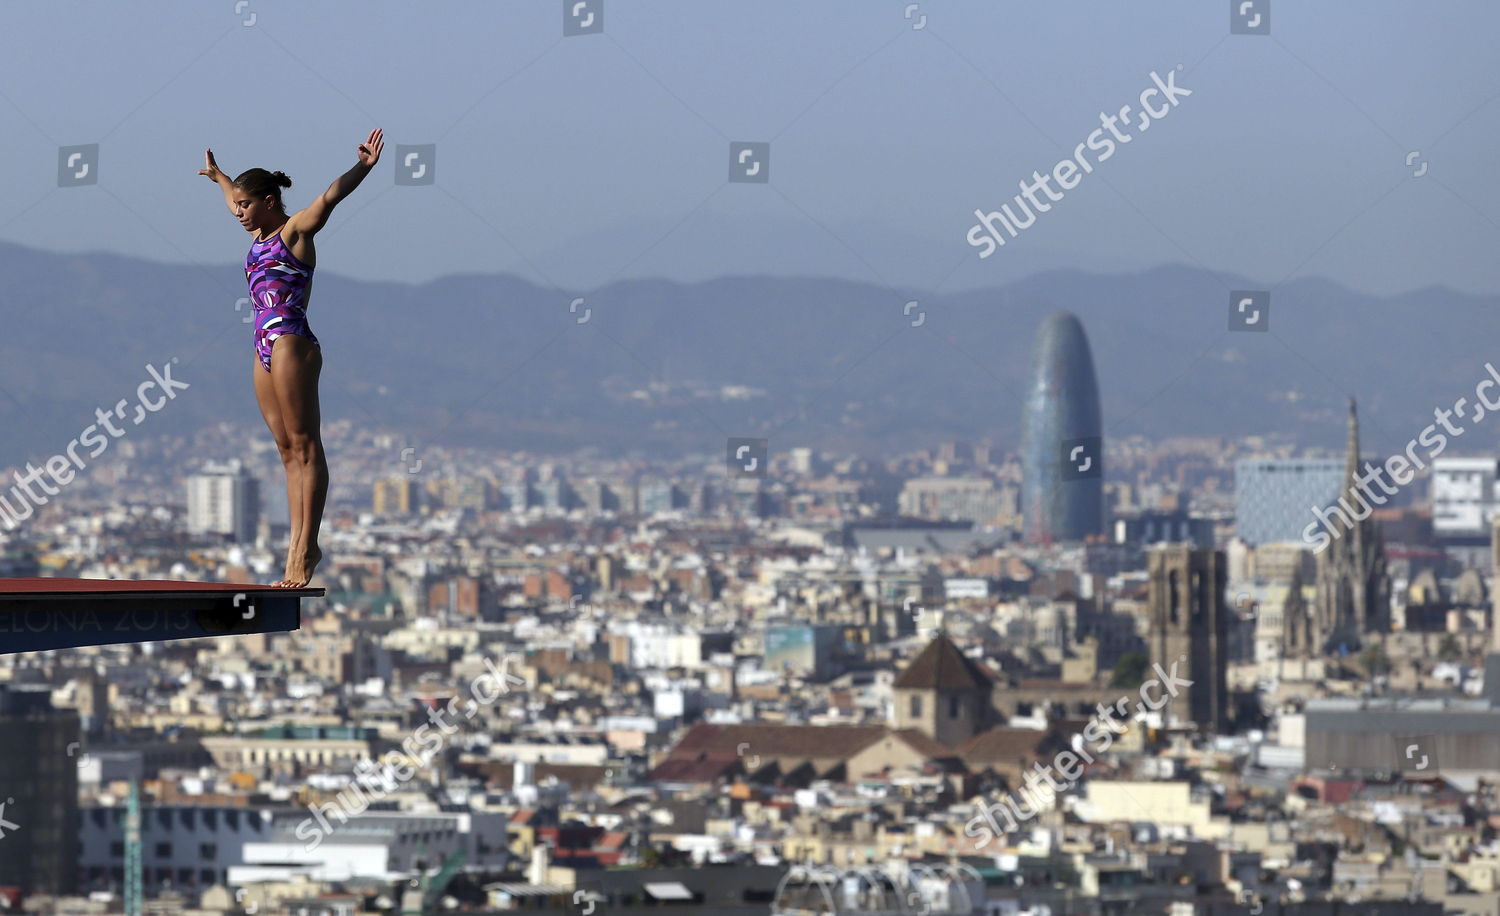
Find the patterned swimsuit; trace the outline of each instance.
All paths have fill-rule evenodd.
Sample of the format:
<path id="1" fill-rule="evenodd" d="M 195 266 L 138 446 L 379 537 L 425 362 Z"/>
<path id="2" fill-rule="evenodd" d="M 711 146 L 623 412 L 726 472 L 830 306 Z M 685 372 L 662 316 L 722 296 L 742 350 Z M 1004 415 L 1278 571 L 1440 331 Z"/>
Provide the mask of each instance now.
<path id="1" fill-rule="evenodd" d="M 282 334 L 289 333 L 306 338 L 315 345 L 320 345 L 307 324 L 306 309 L 314 269 L 296 258 L 287 248 L 278 233 L 264 240 L 253 242 L 246 259 L 245 270 L 254 309 L 255 347 L 264 368 L 270 372 L 273 342 Z"/>

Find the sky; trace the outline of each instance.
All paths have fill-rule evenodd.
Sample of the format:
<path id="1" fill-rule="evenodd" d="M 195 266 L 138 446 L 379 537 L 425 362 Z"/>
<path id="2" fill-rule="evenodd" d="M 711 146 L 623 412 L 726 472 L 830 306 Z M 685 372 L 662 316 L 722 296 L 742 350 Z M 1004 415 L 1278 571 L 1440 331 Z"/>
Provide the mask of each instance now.
<path id="1" fill-rule="evenodd" d="M 1178 262 L 1271 287 L 1295 277 L 1324 276 L 1364 293 L 1389 294 L 1432 286 L 1500 293 L 1500 189 L 1491 172 L 1500 132 L 1500 71 L 1493 54 L 1500 4 L 1251 0 L 1268 13 L 1269 34 L 1230 34 L 1231 0 L 1166 0 L 1152 3 L 833 0 L 593 0 L 603 31 L 566 36 L 564 0 L 320 3 L 226 0 L 114 4 L 7 0 L 0 63 L 0 240 L 58 252 L 102 251 L 237 273 L 249 241 L 199 170 L 207 146 L 231 175 L 256 165 L 291 175 L 288 205 L 299 207 L 355 162 L 355 146 L 377 125 L 386 131 L 386 156 L 319 236 L 319 266 L 352 277 L 418 283 L 454 273 L 512 272 L 572 292 L 635 276 L 692 281 L 729 273 L 824 275 L 942 293 L 997 285 L 1044 270 L 1136 271 Z M 965 239 L 976 216 L 1010 201 L 1034 170 L 1047 172 L 1101 126 L 1100 114 L 1135 104 L 1156 73 L 1190 92 L 987 258 Z M 59 147 L 98 144 L 97 183 L 59 187 Z M 768 182 L 730 182 L 731 143 L 769 143 Z M 397 145 L 434 144 L 431 184 L 397 185 Z"/>

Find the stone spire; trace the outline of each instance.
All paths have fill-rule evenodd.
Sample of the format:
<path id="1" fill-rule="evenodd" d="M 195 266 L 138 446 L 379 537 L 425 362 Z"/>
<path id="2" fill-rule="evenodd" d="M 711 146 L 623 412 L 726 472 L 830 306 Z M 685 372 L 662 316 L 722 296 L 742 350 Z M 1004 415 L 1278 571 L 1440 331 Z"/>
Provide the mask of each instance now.
<path id="1" fill-rule="evenodd" d="M 1350 396 L 1347 429 L 1346 456 L 1346 468 L 1342 493 L 1349 495 L 1352 504 L 1358 490 L 1356 481 L 1360 472 L 1360 450 L 1358 420 L 1355 399 Z M 1358 519 L 1346 535 L 1349 542 L 1349 556 L 1356 562 L 1365 555 L 1364 544 L 1368 526 L 1368 513 L 1364 518 Z"/>
<path id="2" fill-rule="evenodd" d="M 1354 649 L 1366 633 L 1384 631 L 1388 628 L 1389 604 L 1389 585 L 1382 537 L 1372 517 L 1374 506 L 1358 485 L 1361 468 L 1356 402 L 1350 398 L 1345 478 L 1336 510 L 1342 524 L 1338 536 L 1318 557 L 1317 596 L 1317 625 L 1320 648 L 1333 648 L 1340 643 Z M 1375 488 L 1368 491 L 1378 496 Z"/>

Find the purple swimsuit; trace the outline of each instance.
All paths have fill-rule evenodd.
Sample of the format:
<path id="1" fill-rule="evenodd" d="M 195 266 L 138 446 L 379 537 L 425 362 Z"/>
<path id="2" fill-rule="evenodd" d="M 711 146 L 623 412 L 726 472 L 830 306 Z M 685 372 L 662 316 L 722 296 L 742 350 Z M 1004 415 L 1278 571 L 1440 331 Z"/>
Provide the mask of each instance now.
<path id="1" fill-rule="evenodd" d="M 309 328 L 306 317 L 306 307 L 314 269 L 296 258 L 287 248 L 278 233 L 264 240 L 253 242 L 246 259 L 245 271 L 254 310 L 255 347 L 264 368 L 270 372 L 273 342 L 284 333 L 302 336 L 318 346 L 318 341 Z"/>

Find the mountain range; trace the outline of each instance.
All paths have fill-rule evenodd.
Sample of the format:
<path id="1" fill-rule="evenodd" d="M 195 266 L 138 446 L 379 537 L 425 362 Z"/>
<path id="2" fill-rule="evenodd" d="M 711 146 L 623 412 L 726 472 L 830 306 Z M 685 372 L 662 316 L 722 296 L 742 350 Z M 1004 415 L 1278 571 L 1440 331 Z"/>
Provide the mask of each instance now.
<path id="1" fill-rule="evenodd" d="M 553 290 L 507 273 L 452 275 L 421 284 L 370 282 L 319 270 L 308 318 L 324 349 L 323 414 L 416 442 L 559 452 L 593 445 L 602 454 L 722 454 L 727 436 L 767 437 L 773 451 L 801 445 L 882 455 L 923 448 L 950 437 L 1015 447 L 1037 326 L 1048 313 L 1064 308 L 1078 314 L 1089 336 L 1100 383 L 1106 436 L 1283 435 L 1308 446 L 1341 447 L 1348 396 L 1358 397 L 1367 452 L 1399 450 L 1458 397 L 1469 397 L 1500 349 L 1487 336 L 1500 301 L 1436 287 L 1375 298 L 1318 278 L 1297 279 L 1271 290 L 1267 333 L 1229 331 L 1230 290 L 1256 289 L 1254 281 L 1177 264 L 1129 274 L 1050 270 L 989 288 L 938 295 L 815 276 L 730 275 L 693 283 L 628 278 L 594 290 Z M 156 431 L 184 431 L 220 421 L 261 424 L 250 387 L 253 356 L 242 269 L 232 260 L 208 266 L 158 263 L 103 253 L 58 254 L 0 242 L 0 302 L 10 319 L 0 345 L 0 467 L 57 454 L 94 419 L 94 410 L 134 396 L 148 369 L 176 358 L 173 376 L 192 386 L 141 426 Z M 1500 417 L 1454 441 L 1453 453 L 1492 453 L 1498 441 Z"/>

